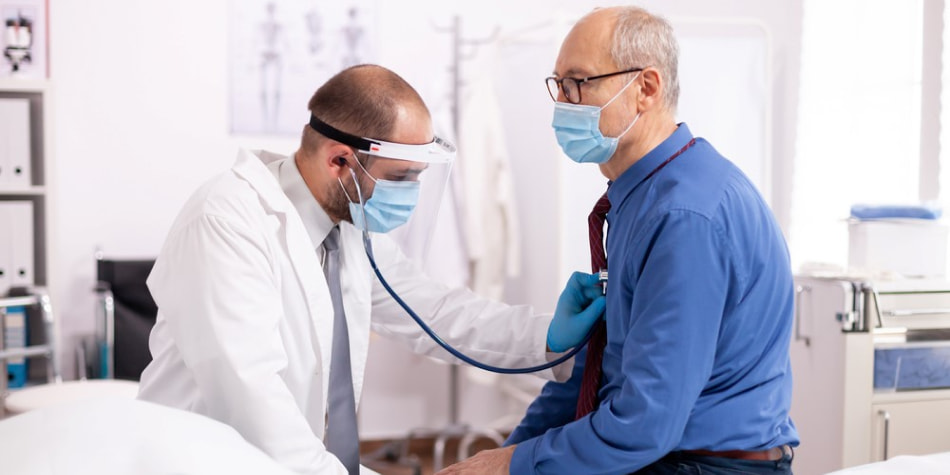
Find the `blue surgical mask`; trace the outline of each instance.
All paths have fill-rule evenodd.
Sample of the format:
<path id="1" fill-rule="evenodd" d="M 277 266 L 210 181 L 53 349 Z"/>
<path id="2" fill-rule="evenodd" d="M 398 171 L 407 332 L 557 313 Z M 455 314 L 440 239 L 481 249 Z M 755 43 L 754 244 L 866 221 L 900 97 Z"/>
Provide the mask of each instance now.
<path id="1" fill-rule="evenodd" d="M 620 91 L 601 107 L 563 102 L 556 102 L 552 126 L 559 144 L 566 155 L 574 161 L 580 163 L 605 163 L 612 157 L 618 145 L 619 139 L 629 131 L 641 116 L 639 112 L 628 127 L 617 137 L 605 137 L 601 132 L 599 126 L 601 111 L 619 97 L 633 82 L 639 76 L 638 72 Z"/>
<path id="2" fill-rule="evenodd" d="M 372 196 L 361 205 L 362 194 L 357 181 L 358 201 L 354 202 L 350 199 L 349 208 L 353 223 L 358 229 L 381 233 L 386 233 L 407 222 L 411 216 L 419 198 L 420 181 L 392 181 L 373 178 L 367 171 L 366 175 L 374 181 L 375 185 Z M 355 182 L 356 176 L 352 169 L 350 171 Z M 342 188 L 343 183 L 339 181 Z"/>

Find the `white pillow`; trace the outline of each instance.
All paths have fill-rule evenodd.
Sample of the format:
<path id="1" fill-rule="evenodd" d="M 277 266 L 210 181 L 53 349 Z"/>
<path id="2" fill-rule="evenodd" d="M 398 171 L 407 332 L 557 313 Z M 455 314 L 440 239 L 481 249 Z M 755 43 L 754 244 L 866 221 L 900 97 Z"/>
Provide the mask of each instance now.
<path id="1" fill-rule="evenodd" d="M 263 474 L 288 475 L 292 473 L 278 464 L 259 449 L 244 440 L 233 428 L 204 416 L 143 401 L 120 398 L 107 398 L 79 402 L 35 410 L 0 421 L 0 474 L 48 475 L 207 474 Z"/>

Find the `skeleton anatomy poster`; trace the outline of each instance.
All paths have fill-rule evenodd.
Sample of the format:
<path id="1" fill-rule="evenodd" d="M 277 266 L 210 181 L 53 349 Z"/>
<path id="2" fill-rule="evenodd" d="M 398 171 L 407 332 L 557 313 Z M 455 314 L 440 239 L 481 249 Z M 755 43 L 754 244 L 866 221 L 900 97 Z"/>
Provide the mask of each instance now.
<path id="1" fill-rule="evenodd" d="M 230 129 L 233 134 L 298 135 L 307 121 L 306 104 L 317 88 L 334 74 L 349 66 L 374 61 L 375 0 L 317 0 L 286 2 L 271 0 L 231 0 L 229 18 Z"/>

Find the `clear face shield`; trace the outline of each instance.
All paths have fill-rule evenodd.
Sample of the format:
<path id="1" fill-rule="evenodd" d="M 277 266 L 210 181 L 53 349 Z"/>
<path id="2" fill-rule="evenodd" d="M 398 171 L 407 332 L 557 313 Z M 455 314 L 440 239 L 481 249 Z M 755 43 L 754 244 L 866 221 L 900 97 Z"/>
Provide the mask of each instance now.
<path id="1" fill-rule="evenodd" d="M 336 129 L 315 117 L 311 116 L 310 126 L 318 132 L 331 139 L 353 148 L 369 159 L 359 160 L 349 168 L 355 188 L 355 194 L 340 182 L 349 200 L 349 209 L 353 224 L 368 238 L 368 232 L 390 233 L 397 241 L 410 244 L 405 251 L 410 258 L 422 260 L 428 249 L 450 174 L 456 151 L 452 144 L 438 137 L 429 143 L 415 145 L 389 142 L 376 139 L 355 136 Z"/>

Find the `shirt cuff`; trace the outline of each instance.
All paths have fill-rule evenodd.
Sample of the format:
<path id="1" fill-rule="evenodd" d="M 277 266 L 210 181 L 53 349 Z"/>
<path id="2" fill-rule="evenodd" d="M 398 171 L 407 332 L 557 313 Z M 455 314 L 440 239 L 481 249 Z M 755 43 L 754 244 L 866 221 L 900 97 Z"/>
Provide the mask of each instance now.
<path id="1" fill-rule="evenodd" d="M 543 372 L 539 374 L 545 379 L 561 383 L 567 381 L 572 375 L 575 357 L 571 357 L 563 363 Z M 565 355 L 567 353 L 559 353 L 547 352 L 545 356 L 547 362 L 553 361 Z"/>
<path id="2" fill-rule="evenodd" d="M 548 331 L 553 315 L 553 314 L 545 318 L 540 318 L 536 320 L 537 326 L 536 332 L 541 341 L 542 355 L 544 362 L 549 363 L 563 356 L 568 352 L 558 353 L 547 351 L 547 337 Z M 574 364 L 574 358 L 570 358 L 562 364 L 543 371 L 534 373 L 536 376 L 549 381 L 564 382 L 568 380 L 572 375 Z"/>
<path id="3" fill-rule="evenodd" d="M 515 448 L 510 463 L 509 474 L 514 475 L 535 473 L 534 466 L 535 453 L 537 449 L 537 445 L 540 443 L 541 437 L 536 437 L 524 441 L 518 444 Z"/>

